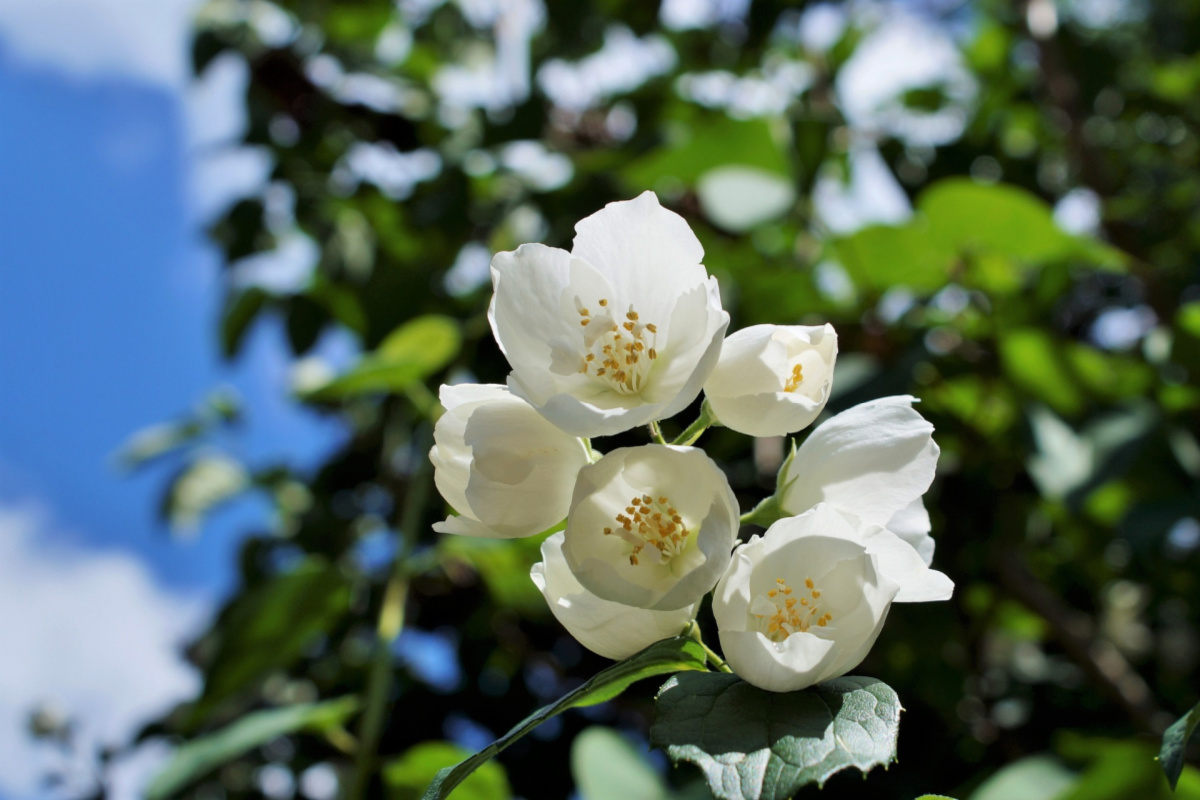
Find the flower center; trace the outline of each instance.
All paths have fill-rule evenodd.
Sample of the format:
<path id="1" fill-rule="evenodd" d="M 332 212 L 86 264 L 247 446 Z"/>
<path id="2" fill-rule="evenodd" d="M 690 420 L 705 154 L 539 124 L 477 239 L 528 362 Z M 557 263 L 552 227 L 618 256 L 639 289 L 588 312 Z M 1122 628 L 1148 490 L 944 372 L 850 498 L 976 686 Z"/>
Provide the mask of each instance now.
<path id="1" fill-rule="evenodd" d="M 631 304 L 620 323 L 609 309 L 609 300 L 599 299 L 600 310 L 594 316 L 576 296 L 575 303 L 583 330 L 583 350 L 580 360 L 579 372 L 600 378 L 620 394 L 634 394 L 639 392 L 645 383 L 652 361 L 658 357 L 655 347 L 657 328 L 655 324 L 642 322 Z"/>
<path id="2" fill-rule="evenodd" d="M 801 364 L 797 363 L 792 368 L 791 374 L 785 384 L 783 391 L 789 393 L 794 392 L 803 381 L 803 372 Z"/>
<path id="3" fill-rule="evenodd" d="M 648 494 L 632 498 L 624 513 L 618 513 L 615 518 L 620 527 L 603 529 L 604 535 L 617 535 L 633 546 L 629 557 L 630 565 L 639 565 L 639 554 L 648 547 L 651 560 L 655 563 L 669 561 L 684 550 L 690 533 L 678 511 L 670 503 L 666 496 L 652 497 Z"/>
<path id="4" fill-rule="evenodd" d="M 821 594 L 810 577 L 805 579 L 805 586 L 808 591 L 808 596 L 797 595 L 783 578 L 776 578 L 776 586 L 763 595 L 758 595 L 752 603 L 751 613 L 760 619 L 760 625 L 765 624 L 765 635 L 775 642 L 782 642 L 795 632 L 807 632 L 811 626 L 826 627 L 833 618 L 832 613 L 820 611 L 819 599 Z"/>

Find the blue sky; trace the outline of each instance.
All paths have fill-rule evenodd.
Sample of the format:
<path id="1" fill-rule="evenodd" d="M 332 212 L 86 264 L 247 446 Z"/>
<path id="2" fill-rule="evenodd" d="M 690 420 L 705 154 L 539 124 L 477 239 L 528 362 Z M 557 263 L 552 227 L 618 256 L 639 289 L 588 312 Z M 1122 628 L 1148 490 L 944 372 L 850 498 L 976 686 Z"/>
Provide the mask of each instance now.
<path id="1" fill-rule="evenodd" d="M 233 154 L 206 160 L 200 153 L 238 135 L 236 74 L 202 90 L 187 85 L 184 40 L 187 4 L 164 0 L 157 23 L 143 30 L 111 20 L 114 32 L 74 30 L 40 45 L 49 16 L 71 12 L 69 4 L 54 0 L 55 9 L 26 3 L 33 17 L 21 17 L 20 1 L 0 12 L 0 622 L 9 655 L 0 667 L 0 800 L 41 797 L 38 780 L 55 758 L 24 735 L 24 718 L 36 704 L 49 702 L 79 719 L 86 740 L 119 743 L 142 721 L 197 690 L 196 675 L 178 658 L 178 649 L 235 581 L 233 553 L 242 532 L 265 520 L 264 506 L 245 502 L 217 515 L 196 537 L 174 539 L 155 518 L 158 496 L 168 472 L 123 476 L 112 465 L 113 452 L 137 429 L 184 414 L 215 386 L 231 385 L 244 401 L 247 423 L 224 443 L 252 463 L 314 464 L 338 442 L 340 427 L 293 405 L 287 398 L 288 356 L 277 325 L 257 328 L 240 360 L 231 367 L 218 359 L 215 335 L 221 293 L 220 262 L 203 235 L 204 216 L 261 176 L 261 165 Z M 146 747 L 117 770 L 115 797 L 132 797 L 163 754 Z M 136 1 L 123 4 L 127 15 L 138 12 Z"/>
<path id="2" fill-rule="evenodd" d="M 294 449 L 309 460 L 332 441 L 329 426 L 287 404 L 279 331 L 268 327 L 257 332 L 250 351 L 234 370 L 217 360 L 214 333 L 219 304 L 219 265 L 189 206 L 187 140 L 178 98 L 166 88 L 118 77 L 78 78 L 18 62 L 0 46 L 0 232 L 4 265 L 0 270 L 0 372 L 0 464 L 4 465 L 0 496 L 35 495 L 51 506 L 58 518 L 91 545 L 128 547 L 142 556 L 167 583 L 220 591 L 230 586 L 230 547 L 248 514 L 224 514 L 198 538 L 172 542 L 154 519 L 154 504 L 165 473 L 129 478 L 114 471 L 110 457 L 126 437 L 145 425 L 184 413 L 214 385 L 232 383 L 248 405 L 250 419 L 240 444 L 245 454 L 260 457 L 285 456 Z"/>

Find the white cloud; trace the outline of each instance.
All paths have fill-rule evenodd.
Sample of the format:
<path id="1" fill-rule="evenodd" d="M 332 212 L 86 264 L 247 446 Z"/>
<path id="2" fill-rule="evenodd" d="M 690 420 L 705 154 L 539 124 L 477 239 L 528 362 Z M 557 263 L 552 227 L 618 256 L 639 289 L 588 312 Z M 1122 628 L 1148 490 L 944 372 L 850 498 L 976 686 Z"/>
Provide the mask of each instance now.
<path id="1" fill-rule="evenodd" d="M 537 80 L 542 91 L 560 108 L 576 111 L 582 111 L 595 106 L 610 97 L 634 90 L 649 79 L 667 73 L 676 65 L 676 53 L 665 37 L 654 34 L 639 38 L 628 28 L 614 24 L 606 30 L 603 48 L 574 63 L 559 59 L 549 59 L 538 69 Z"/>
<path id="2" fill-rule="evenodd" d="M 189 77 L 188 52 L 189 28 L 197 0 L 5 0 L 0 5 L 0 34 L 18 58 L 35 64 L 51 66 L 75 75 L 88 76 L 98 73 L 113 74 L 177 88 L 186 84 Z"/>
<path id="3" fill-rule="evenodd" d="M 818 215 L 824 224 L 836 233 L 848 233 L 870 224 L 899 224 L 910 218 L 912 213 L 911 204 L 877 149 L 872 145 L 859 143 L 852 146 L 848 159 L 848 180 L 844 182 L 837 176 L 826 174 L 820 177 L 814 190 L 813 203 Z"/>
<path id="4" fill-rule="evenodd" d="M 888 16 L 857 48 L 836 79 L 837 97 L 848 121 L 859 130 L 893 135 L 912 145 L 941 145 L 957 139 L 965 128 L 978 91 L 977 82 L 965 65 L 959 49 L 947 31 L 903 13 L 895 13 Z M 944 104 L 933 110 L 919 110 L 905 106 L 903 97 L 909 90 L 939 88 L 944 96 Z"/>
<path id="5" fill-rule="evenodd" d="M 45 511 L 31 503 L 0 506 L 0 630 L 4 633 L 5 655 L 0 661 L 0 795 L 14 799 L 46 796 L 40 783 L 47 769 L 62 761 L 47 745 L 33 741 L 27 733 L 27 718 L 36 706 L 48 703 L 63 710 L 76 724 L 78 739 L 89 753 L 104 744 L 122 745 L 149 719 L 199 691 L 199 676 L 179 658 L 178 649 L 205 616 L 209 603 L 162 588 L 138 559 L 116 551 L 94 551 L 70 544 Z M 114 775 L 113 800 L 138 797 L 137 787 L 160 765 L 165 752 L 159 746 L 141 749 L 118 765 Z"/>

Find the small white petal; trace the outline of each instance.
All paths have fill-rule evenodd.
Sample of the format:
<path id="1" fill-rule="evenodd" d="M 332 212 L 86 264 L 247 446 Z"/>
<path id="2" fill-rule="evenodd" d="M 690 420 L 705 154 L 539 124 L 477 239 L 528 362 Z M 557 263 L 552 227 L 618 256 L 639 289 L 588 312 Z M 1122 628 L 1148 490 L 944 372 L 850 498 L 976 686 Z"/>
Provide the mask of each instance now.
<path id="1" fill-rule="evenodd" d="M 655 610 L 672 610 L 692 605 L 713 587 L 728 563 L 740 523 L 737 501 L 721 469 L 700 449 L 685 447 L 647 445 L 617 449 L 579 471 L 565 533 L 564 555 L 578 581 L 590 591 L 607 600 Z M 644 532 L 636 521 L 641 512 L 634 499 L 651 498 Z M 677 541 L 662 538 L 659 526 L 673 525 Z M 680 523 L 671 520 L 670 509 L 674 507 Z M 668 549 L 660 554 L 656 541 Z"/>
<path id="2" fill-rule="evenodd" d="M 446 411 L 439 419 L 434 430 L 435 443 L 430 453 L 436 485 L 445 501 L 460 514 L 434 526 L 438 532 L 498 538 L 510 538 L 534 535 L 554 526 L 566 516 L 577 471 L 589 461 L 584 443 L 548 423 L 532 406 L 497 385 L 459 385 L 442 387 L 441 398 Z"/>
<path id="3" fill-rule="evenodd" d="M 573 253 L 537 245 L 524 245 L 514 252 L 497 254 L 491 263 L 495 294 L 488 314 L 494 334 L 513 369 L 507 382 L 512 393 L 526 400 L 555 425 L 577 437 L 611 435 L 679 413 L 695 399 L 717 360 L 729 315 L 721 308 L 718 286 L 701 265 L 703 250 L 683 218 L 661 207 L 652 192 L 632 200 L 610 205 L 579 223 Z"/>
<path id="4" fill-rule="evenodd" d="M 542 561 L 532 567 L 531 578 L 545 597 L 552 612 L 562 625 L 584 646 L 600 655 L 614 659 L 623 659 L 659 640 L 680 634 L 694 617 L 696 609 L 694 605 L 671 611 L 657 611 L 629 606 L 605 600 L 587 591 L 574 577 L 562 553 L 564 534 L 560 532 L 549 537 L 542 545 Z"/>
<path id="5" fill-rule="evenodd" d="M 824 408 L 830 394 L 838 340 L 832 326 L 790 326 L 758 325 L 735 332 L 725 340 L 718 363 L 705 385 L 705 393 L 713 412 L 723 425 L 752 436 L 780 436 L 800 430 L 812 423 Z"/>
<path id="6" fill-rule="evenodd" d="M 904 508 L 899 511 L 890 519 L 885 527 L 897 535 L 915 549 L 926 565 L 931 565 L 935 550 L 935 542 L 930 534 L 932 527 L 930 517 L 921 498 L 917 498 Z"/>
<path id="7" fill-rule="evenodd" d="M 769 691 L 795 691 L 848 672 L 864 658 L 878 636 L 899 586 L 884 574 L 855 523 L 824 504 L 804 514 L 779 520 L 762 536 L 738 547 L 713 596 L 713 609 L 725 658 L 740 678 Z M 779 630 L 771 627 L 777 622 L 784 623 Z"/>
<path id="8" fill-rule="evenodd" d="M 895 396 L 860 404 L 831 418 L 816 428 L 801 446 L 787 468 L 782 506 L 790 514 L 799 514 L 823 502 L 856 515 L 866 523 L 884 526 L 898 512 L 923 495 L 933 481 L 939 449 L 932 437 L 933 427 L 912 408 L 915 397 Z"/>

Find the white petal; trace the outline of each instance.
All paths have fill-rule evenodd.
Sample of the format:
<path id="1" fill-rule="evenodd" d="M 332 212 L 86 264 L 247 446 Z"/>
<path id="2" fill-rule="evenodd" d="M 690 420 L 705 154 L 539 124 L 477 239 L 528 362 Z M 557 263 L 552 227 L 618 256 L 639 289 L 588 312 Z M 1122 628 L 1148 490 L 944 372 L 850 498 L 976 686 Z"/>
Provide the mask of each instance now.
<path id="1" fill-rule="evenodd" d="M 876 526 L 866 532 L 867 549 L 877 558 L 880 571 L 901 587 L 894 602 L 923 602 L 947 600 L 952 596 L 954 584 L 946 575 L 929 567 L 914 548 L 890 531 Z"/>
<path id="2" fill-rule="evenodd" d="M 931 528 L 931 521 L 922 499 L 918 498 L 894 515 L 885 527 L 897 535 L 915 549 L 926 565 L 931 565 L 935 550 L 935 540 L 930 536 Z"/>
<path id="3" fill-rule="evenodd" d="M 434 482 L 444 499 L 460 514 L 436 526 L 440 532 L 507 538 L 534 535 L 555 525 L 567 515 L 576 472 L 589 460 L 582 442 L 548 423 L 531 405 L 509 393 L 503 386 L 465 386 L 443 387 L 441 397 L 448 410 L 439 418 L 434 430 L 435 444 L 429 455 L 435 467 Z"/>
<path id="4" fill-rule="evenodd" d="M 739 511 L 736 498 L 722 471 L 702 450 L 686 447 L 647 445 L 615 450 L 579 471 L 565 534 L 564 555 L 580 584 L 604 599 L 638 607 L 668 610 L 693 605 L 714 586 L 728 564 L 739 526 Z M 635 565 L 630 559 L 634 544 L 619 531 L 618 513 L 629 517 L 632 498 L 666 496 L 690 530 L 684 549 L 672 559 L 660 561 L 652 546 L 644 546 Z M 606 535 L 605 527 L 615 531 Z"/>
<path id="5" fill-rule="evenodd" d="M 880 570 L 878 558 L 869 551 L 855 522 L 823 504 L 804 514 L 779 520 L 761 537 L 738 547 L 713 596 L 713 612 L 719 627 L 723 653 L 735 672 L 749 683 L 771 691 L 794 691 L 845 673 L 861 661 L 877 638 L 899 586 Z M 803 594 L 809 576 L 814 580 L 813 602 L 833 613 L 829 625 L 791 632 L 782 642 L 774 642 L 761 632 L 764 621 L 746 598 L 761 596 L 777 586 L 776 579 L 799 591 L 789 596 L 805 601 Z"/>
<path id="6" fill-rule="evenodd" d="M 831 418 L 816 428 L 799 449 L 787 470 L 782 506 L 790 514 L 799 514 L 822 502 L 857 515 L 866 523 L 883 526 L 899 511 L 924 494 L 933 480 L 939 449 L 932 437 L 933 427 L 912 408 L 913 397 L 895 396 L 860 404 Z"/>
<path id="7" fill-rule="evenodd" d="M 830 326 L 791 326 L 757 325 L 734 333 L 725 340 L 717 366 L 705 385 L 705 394 L 715 415 L 722 424 L 747 435 L 766 437 L 785 435 L 805 428 L 819 416 L 829 398 L 837 349 L 836 331 Z M 802 381 L 787 391 L 796 364 L 802 368 Z"/>
<path id="8" fill-rule="evenodd" d="M 515 251 L 496 253 L 491 266 L 494 293 L 489 309 L 489 320 L 496 340 L 528 394 L 530 402 L 537 407 L 557 390 L 550 370 L 552 343 L 559 340 L 570 342 L 578 337 L 578 317 L 561 314 L 562 299 L 569 286 L 571 256 L 566 251 L 537 244 L 524 244 Z"/>
<path id="9" fill-rule="evenodd" d="M 671 611 L 657 611 L 628 606 L 602 599 L 584 589 L 571 572 L 562 553 L 564 533 L 556 533 L 542 544 L 543 561 L 533 566 L 531 577 L 545 597 L 553 614 L 578 641 L 590 650 L 608 658 L 617 659 L 626 658 L 656 641 L 680 634 L 695 614 L 695 605 Z"/>
<path id="10" fill-rule="evenodd" d="M 677 214 L 662 207 L 653 192 L 648 191 L 632 200 L 612 203 L 577 224 L 572 254 L 587 261 L 609 277 L 619 297 L 625 302 L 639 302 L 638 311 L 650 321 L 671 310 L 676 297 L 705 282 L 708 276 L 702 264 L 703 248 L 685 220 Z"/>

